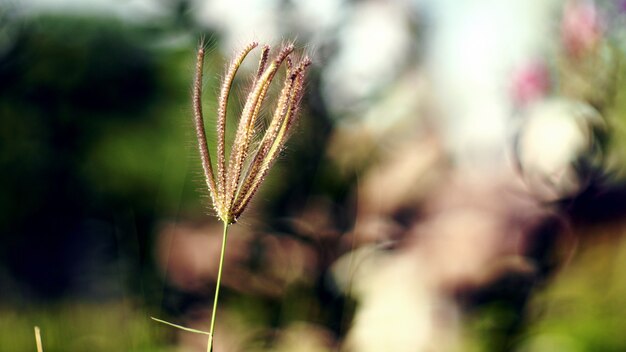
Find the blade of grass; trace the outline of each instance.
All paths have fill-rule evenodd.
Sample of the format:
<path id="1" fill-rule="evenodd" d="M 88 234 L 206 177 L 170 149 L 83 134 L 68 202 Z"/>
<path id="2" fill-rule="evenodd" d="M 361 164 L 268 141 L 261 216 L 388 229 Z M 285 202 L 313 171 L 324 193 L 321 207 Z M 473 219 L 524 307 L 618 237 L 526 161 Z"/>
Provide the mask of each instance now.
<path id="1" fill-rule="evenodd" d="M 172 323 L 153 317 L 151 317 L 152 320 L 183 330 L 189 332 L 207 335 L 210 335 L 210 333 L 203 331 L 186 327 Z"/>

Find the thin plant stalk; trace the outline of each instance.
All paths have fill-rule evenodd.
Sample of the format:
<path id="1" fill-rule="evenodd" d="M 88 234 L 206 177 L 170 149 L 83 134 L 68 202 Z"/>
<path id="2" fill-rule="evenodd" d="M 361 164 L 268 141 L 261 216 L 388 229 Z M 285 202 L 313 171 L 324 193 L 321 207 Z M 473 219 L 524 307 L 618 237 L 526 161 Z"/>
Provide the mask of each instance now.
<path id="1" fill-rule="evenodd" d="M 37 326 L 34 327 L 34 328 L 37 351 L 38 352 L 43 352 L 43 349 L 41 335 L 40 328 Z"/>
<path id="2" fill-rule="evenodd" d="M 222 242 L 218 272 L 213 306 L 211 320 L 207 350 L 207 352 L 211 352 L 213 347 L 213 340 L 217 307 L 221 282 L 221 279 L 227 241 L 229 224 L 227 222 L 223 222 L 224 226 Z"/>

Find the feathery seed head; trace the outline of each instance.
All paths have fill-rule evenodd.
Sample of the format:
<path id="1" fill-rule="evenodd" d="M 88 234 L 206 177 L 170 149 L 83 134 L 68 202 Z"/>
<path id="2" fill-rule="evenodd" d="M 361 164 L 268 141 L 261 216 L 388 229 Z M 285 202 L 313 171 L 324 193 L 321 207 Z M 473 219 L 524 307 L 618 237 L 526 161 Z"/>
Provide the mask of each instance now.
<path id="1" fill-rule="evenodd" d="M 230 155 L 226 164 L 225 131 L 228 99 L 235 75 L 245 58 L 258 45 L 255 41 L 244 48 L 229 65 L 220 90 L 216 127 L 218 140 L 216 149 L 217 157 L 217 175 L 213 170 L 210 153 L 207 145 L 201 103 L 201 94 L 204 51 L 201 47 L 198 51 L 193 96 L 194 120 L 200 155 L 207 186 L 217 215 L 226 224 L 234 223 L 243 212 L 258 189 L 281 150 L 297 117 L 297 112 L 302 96 L 306 69 L 312 63 L 306 55 L 297 64 L 289 57 L 294 50 L 294 45 L 288 45 L 282 48 L 273 60 L 269 60 L 270 46 L 263 46 L 260 60 L 254 82 L 245 102 L 240 118 Z M 262 137 L 259 147 L 253 150 L 252 139 L 258 128 L 256 122 L 270 85 L 283 62 L 285 62 L 287 74 L 278 98 L 275 110 L 270 122 Z"/>

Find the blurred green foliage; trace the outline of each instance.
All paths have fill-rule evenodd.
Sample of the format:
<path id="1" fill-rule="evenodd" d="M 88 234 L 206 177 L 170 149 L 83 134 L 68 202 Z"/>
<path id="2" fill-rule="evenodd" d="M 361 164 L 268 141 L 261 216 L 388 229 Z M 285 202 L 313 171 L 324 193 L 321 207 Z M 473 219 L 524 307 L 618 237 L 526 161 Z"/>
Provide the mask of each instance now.
<path id="1" fill-rule="evenodd" d="M 168 334 L 156 328 L 154 322 L 149 319 L 143 311 L 138 310 L 130 304 L 122 302 L 90 304 L 70 302 L 65 302 L 60 304 L 41 306 L 33 306 L 18 312 L 12 307 L 0 307 L 0 350 L 4 351 L 23 352 L 36 350 L 35 343 L 34 326 L 39 326 L 41 330 L 44 352 L 69 352 L 88 351 L 101 352 L 121 351 L 138 352 L 143 351 L 158 352 L 173 351 L 173 349 L 164 347 Z"/>
<path id="2" fill-rule="evenodd" d="M 81 263 L 80 253 L 73 252 L 90 240 L 118 251 L 117 256 L 132 250 L 130 270 L 139 270 L 139 278 L 146 263 L 151 263 L 150 247 L 152 230 L 157 219 L 183 211 L 202 212 L 203 205 L 197 201 L 197 182 L 187 179 L 191 152 L 188 135 L 188 96 L 195 40 L 182 36 L 171 45 L 161 44 L 173 35 L 164 30 L 146 30 L 109 19 L 40 16 L 36 18 L 14 18 L 2 26 L 14 26 L 14 38 L 4 49 L 0 58 L 0 167 L 4 172 L 0 173 L 0 238 L 4 244 L 0 250 L 0 262 L 7 266 L 10 275 L 28 279 L 35 292 L 62 295 Z M 97 219 L 113 230 L 89 240 L 82 233 L 89 219 Z M 47 263 L 65 263 L 51 267 L 45 275 L 37 274 L 37 269 Z M 216 77 L 220 65 L 208 65 L 208 77 Z M 26 262 L 22 254 L 27 252 L 30 260 Z M 116 231 L 123 236 L 112 236 Z"/>
<path id="3" fill-rule="evenodd" d="M 0 195 L 0 288 L 0 351 L 26 351 L 34 349 L 33 325 L 41 325 L 46 351 L 161 351 L 156 346 L 165 342 L 153 333 L 149 313 L 121 303 L 97 304 L 80 303 L 103 298 L 113 301 L 136 299 L 154 306 L 162 300 L 163 284 L 153 264 L 152 252 L 153 230 L 161 218 L 183 211 L 202 213 L 205 209 L 196 196 L 199 183 L 188 179 L 191 151 L 188 133 L 189 93 L 196 39 L 170 28 L 143 28 L 104 18 L 42 16 L 31 18 L 6 17 L 1 25 L 3 37 L 0 56 Z M 207 77 L 216 77 L 221 69 L 220 58 L 210 49 Z M 207 93 L 209 104 L 215 98 Z"/>
<path id="4" fill-rule="evenodd" d="M 547 282 L 533 288 L 529 301 L 523 305 L 523 313 L 508 302 L 498 301 L 489 303 L 468 316 L 465 334 L 467 351 L 506 351 L 541 352 L 556 351 L 571 352 L 594 351 L 626 351 L 626 337 L 623 332 L 626 325 L 626 306 L 623 301 L 626 296 L 626 277 L 623 273 L 626 262 L 626 229 L 622 221 L 609 223 L 583 226 L 575 230 L 581 240 L 572 256 Z"/>
<path id="5" fill-rule="evenodd" d="M 626 63 L 623 58 L 624 53 L 620 52 L 620 56 L 615 59 L 617 67 L 614 74 L 614 87 L 608 91 L 614 93 L 613 99 L 606 112 L 606 116 L 608 128 L 608 133 L 606 137 L 607 151 L 605 160 L 610 179 L 614 181 L 621 181 L 626 179 L 626 169 L 622 166 L 626 164 Z"/>
<path id="6" fill-rule="evenodd" d="M 531 351 L 626 351 L 626 336 L 623 331 L 626 324 L 626 306 L 623 301 L 626 296 L 626 277 L 623 272 L 626 265 L 626 230 L 623 224 L 605 224 L 586 230 L 593 236 L 591 240 L 584 241 L 572 261 L 559 272 L 551 283 L 537 294 L 532 301 L 532 313 L 524 345 Z"/>

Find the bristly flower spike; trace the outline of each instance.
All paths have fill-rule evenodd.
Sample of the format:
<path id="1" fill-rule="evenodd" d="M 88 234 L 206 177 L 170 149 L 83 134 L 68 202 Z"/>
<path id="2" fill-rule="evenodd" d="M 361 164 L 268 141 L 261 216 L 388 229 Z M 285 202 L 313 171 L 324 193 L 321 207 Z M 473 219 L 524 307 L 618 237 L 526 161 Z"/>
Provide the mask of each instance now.
<path id="1" fill-rule="evenodd" d="M 213 170 L 210 153 L 207 145 L 201 103 L 202 74 L 204 55 L 202 47 L 198 52 L 193 98 L 195 127 L 201 159 L 208 189 L 217 215 L 226 224 L 233 224 L 243 212 L 258 189 L 287 139 L 291 127 L 296 119 L 298 107 L 302 96 L 306 70 L 311 62 L 307 56 L 294 64 L 290 56 L 294 49 L 293 45 L 288 45 L 282 48 L 273 60 L 269 60 L 270 46 L 264 45 L 257 72 L 242 111 L 230 155 L 226 165 L 225 131 L 228 100 L 234 77 L 245 58 L 258 44 L 254 42 L 244 48 L 231 62 L 222 83 L 218 102 L 217 127 L 217 175 Z M 258 133 L 256 123 L 269 88 L 283 62 L 285 62 L 287 74 L 270 123 L 257 149 L 253 150 L 252 138 Z"/>
<path id="2" fill-rule="evenodd" d="M 294 49 L 292 44 L 283 47 L 273 60 L 269 62 L 270 46 L 264 45 L 256 75 L 242 111 L 230 156 L 226 165 L 226 114 L 230 92 L 235 75 L 246 57 L 258 44 L 252 43 L 247 46 L 231 61 L 221 86 L 217 114 L 217 174 L 214 173 L 205 133 L 201 99 L 202 91 L 202 76 L 204 57 L 204 49 L 200 48 L 198 52 L 193 93 L 194 119 L 199 151 L 205 178 L 214 209 L 220 219 L 229 225 L 236 222 L 260 186 L 288 137 L 290 128 L 295 120 L 302 95 L 306 69 L 312 63 L 307 56 L 294 65 L 290 56 Z M 287 74 L 270 123 L 251 162 L 248 166 L 246 162 L 252 152 L 252 140 L 257 131 L 256 122 L 270 85 L 283 62 L 286 62 Z"/>
<path id="3" fill-rule="evenodd" d="M 306 69 L 311 63 L 308 58 L 304 58 L 293 72 L 288 70 L 286 79 L 278 100 L 276 108 L 272 119 L 263 137 L 259 148 L 250 166 L 233 207 L 235 218 L 239 217 L 258 189 L 278 155 L 289 135 L 290 129 L 297 117 L 298 107 L 303 93 L 304 75 Z"/>

